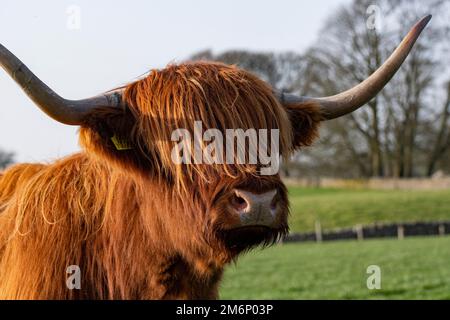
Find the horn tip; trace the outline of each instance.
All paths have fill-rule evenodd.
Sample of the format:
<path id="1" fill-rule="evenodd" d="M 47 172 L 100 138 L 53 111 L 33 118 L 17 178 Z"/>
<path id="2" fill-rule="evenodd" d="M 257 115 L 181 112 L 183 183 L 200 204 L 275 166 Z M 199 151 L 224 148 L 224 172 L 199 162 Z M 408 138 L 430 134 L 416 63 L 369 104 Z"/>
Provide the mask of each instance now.
<path id="1" fill-rule="evenodd" d="M 405 40 L 410 43 L 414 43 L 432 19 L 432 15 L 431 14 L 424 17 L 418 22 L 417 22 L 411 30 L 409 34 L 405 37 Z"/>
<path id="2" fill-rule="evenodd" d="M 428 24 L 432 19 L 433 16 L 430 14 L 424 17 L 420 20 L 419 25 L 423 28 L 428 25 Z"/>

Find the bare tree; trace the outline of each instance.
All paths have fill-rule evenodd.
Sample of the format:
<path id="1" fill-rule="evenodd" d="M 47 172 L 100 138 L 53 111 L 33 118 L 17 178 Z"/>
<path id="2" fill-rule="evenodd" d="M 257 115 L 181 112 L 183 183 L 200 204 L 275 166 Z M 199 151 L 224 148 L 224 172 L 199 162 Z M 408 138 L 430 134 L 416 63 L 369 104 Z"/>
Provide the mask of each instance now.
<path id="1" fill-rule="evenodd" d="M 450 82 L 448 82 L 447 87 L 447 97 L 439 117 L 440 119 L 440 124 L 434 141 L 432 141 L 432 148 L 428 158 L 427 167 L 427 175 L 431 177 L 435 171 L 439 161 L 450 149 L 450 122 L 449 124 L 450 116 Z"/>
<path id="2" fill-rule="evenodd" d="M 268 52 L 264 53 L 258 52 L 251 52 L 243 50 L 235 50 L 227 51 L 215 55 L 209 49 L 192 55 L 188 60 L 194 61 L 199 60 L 216 61 L 228 64 L 233 64 L 238 66 L 257 75 L 274 87 L 290 91 L 296 90 L 305 86 L 301 76 L 305 71 L 306 63 L 302 55 L 291 52 L 276 54 Z"/>
<path id="3" fill-rule="evenodd" d="M 421 174 L 423 170 L 417 162 L 419 131 L 428 114 L 435 110 L 430 104 L 430 95 L 435 95 L 442 83 L 442 77 L 435 76 L 440 72 L 444 72 L 448 62 L 438 44 L 444 42 L 448 29 L 448 20 L 440 22 L 439 16 L 446 15 L 444 8 L 448 7 L 448 2 L 438 0 L 425 2 L 417 1 L 358 0 L 344 7 L 331 17 L 322 32 L 318 42 L 307 55 L 309 63 L 315 65 L 317 74 L 311 80 L 316 83 L 309 86 L 316 91 L 309 94 L 329 95 L 341 91 L 360 82 L 375 71 L 392 51 L 398 41 L 418 18 L 430 12 L 437 12 L 434 23 L 427 31 L 427 36 L 422 38 L 398 74 L 382 93 L 375 99 L 369 102 L 366 108 L 340 121 L 341 126 L 346 130 L 331 130 L 329 134 L 338 134 L 352 152 L 352 162 L 360 167 L 360 173 L 372 176 L 389 176 L 408 177 Z M 446 150 L 441 150 L 444 143 L 441 138 L 437 142 L 435 164 Z M 360 146 L 361 139 L 348 138 L 348 130 L 356 132 L 365 142 L 365 146 Z M 376 12 L 384 22 L 378 24 L 385 27 L 381 28 L 369 18 Z M 441 131 L 445 137 L 447 120 L 444 109 Z M 364 166 L 360 166 L 360 159 L 368 154 L 368 160 Z"/>

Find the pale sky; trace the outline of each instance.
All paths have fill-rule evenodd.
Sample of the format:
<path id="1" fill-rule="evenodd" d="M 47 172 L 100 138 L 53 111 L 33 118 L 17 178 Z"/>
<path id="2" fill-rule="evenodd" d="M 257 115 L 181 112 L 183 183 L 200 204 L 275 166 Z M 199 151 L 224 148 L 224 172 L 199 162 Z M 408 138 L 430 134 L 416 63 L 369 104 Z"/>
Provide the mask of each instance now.
<path id="1" fill-rule="evenodd" d="M 129 82 L 151 69 L 164 67 L 167 63 L 181 61 L 193 53 L 209 48 L 216 52 L 232 49 L 248 49 L 256 51 L 292 51 L 301 52 L 314 42 L 325 20 L 336 8 L 351 0 L 318 0 L 310 1 L 288 0 L 195 0 L 186 1 L 110 0 L 38 0 L 2 0 L 0 8 L 0 42 L 20 58 L 36 74 L 53 89 L 65 98 L 76 99 L 88 97 Z M 0 149 L 16 152 L 19 162 L 49 161 L 78 151 L 77 128 L 57 123 L 41 113 L 0 67 Z M 80 13 L 80 29 L 76 29 L 78 9 Z"/>

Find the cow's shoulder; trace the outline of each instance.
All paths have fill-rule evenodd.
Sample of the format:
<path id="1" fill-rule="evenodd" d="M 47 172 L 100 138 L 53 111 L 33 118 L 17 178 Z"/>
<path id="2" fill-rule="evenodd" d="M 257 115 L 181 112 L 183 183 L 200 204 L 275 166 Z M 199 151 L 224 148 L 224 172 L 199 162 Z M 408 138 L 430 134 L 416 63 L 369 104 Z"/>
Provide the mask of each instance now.
<path id="1" fill-rule="evenodd" d="M 8 169 L 0 173 L 0 203 L 4 202 L 14 194 L 20 193 L 26 190 L 36 193 L 41 192 L 44 185 L 51 185 L 55 183 L 66 184 L 75 177 L 79 179 L 82 172 L 88 159 L 86 155 L 82 153 L 78 153 L 58 160 L 51 163 L 22 163 L 10 166 Z"/>
<path id="2" fill-rule="evenodd" d="M 47 165 L 41 164 L 20 163 L 20 164 L 13 165 L 4 171 L 0 173 L 0 203 L 8 198 L 27 184 L 36 174 L 44 169 Z"/>

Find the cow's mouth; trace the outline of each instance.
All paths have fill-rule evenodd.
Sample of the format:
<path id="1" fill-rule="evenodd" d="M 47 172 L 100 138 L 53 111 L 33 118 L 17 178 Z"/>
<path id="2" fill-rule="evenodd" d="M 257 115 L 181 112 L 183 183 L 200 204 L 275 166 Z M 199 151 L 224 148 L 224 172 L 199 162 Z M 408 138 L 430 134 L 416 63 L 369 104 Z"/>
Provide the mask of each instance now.
<path id="1" fill-rule="evenodd" d="M 273 230 L 275 229 L 268 226 L 260 224 L 256 224 L 254 225 L 239 226 L 237 227 L 228 229 L 227 231 L 239 232 L 254 231 L 266 231 Z"/>
<path id="2" fill-rule="evenodd" d="M 263 246 L 269 246 L 275 243 L 286 235 L 287 231 L 287 228 L 273 228 L 262 225 L 251 225 L 247 226 L 242 226 L 230 229 L 219 231 L 219 236 L 229 250 L 236 254 L 260 245 Z"/>

